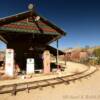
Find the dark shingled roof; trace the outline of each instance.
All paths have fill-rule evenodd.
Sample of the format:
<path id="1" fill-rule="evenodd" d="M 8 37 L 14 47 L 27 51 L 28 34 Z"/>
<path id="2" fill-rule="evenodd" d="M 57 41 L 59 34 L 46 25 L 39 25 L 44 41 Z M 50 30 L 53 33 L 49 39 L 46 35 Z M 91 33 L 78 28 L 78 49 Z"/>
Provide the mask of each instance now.
<path id="1" fill-rule="evenodd" d="M 13 38 L 17 35 L 21 36 L 19 35 L 21 34 L 25 34 L 29 35 L 28 34 L 32 36 L 32 34 L 39 38 L 40 36 L 40 41 L 44 40 L 42 39 L 45 38 L 45 41 L 43 41 L 47 44 L 52 42 L 60 38 L 67 33 L 65 33 L 65 32 L 54 24 L 49 21 L 45 18 L 40 15 L 34 11 L 27 11 L 22 13 L 21 13 L 11 16 L 3 18 L 0 19 L 0 35 L 5 38 L 9 43 L 9 39 Z M 36 17 L 38 16 L 41 18 L 37 21 L 36 22 Z"/>
<path id="2" fill-rule="evenodd" d="M 65 32 L 59 28 L 55 25 L 50 22 L 46 19 L 38 14 L 34 12 L 35 13 L 28 11 L 27 12 L 16 14 L 18 15 L 11 16 L 4 18 L 0 19 L 0 30 L 6 31 L 19 32 L 35 33 L 39 33 L 42 34 L 40 33 L 48 34 L 52 34 L 65 35 Z M 40 20 L 39 21 L 35 21 L 35 18 L 38 16 L 40 16 Z"/>

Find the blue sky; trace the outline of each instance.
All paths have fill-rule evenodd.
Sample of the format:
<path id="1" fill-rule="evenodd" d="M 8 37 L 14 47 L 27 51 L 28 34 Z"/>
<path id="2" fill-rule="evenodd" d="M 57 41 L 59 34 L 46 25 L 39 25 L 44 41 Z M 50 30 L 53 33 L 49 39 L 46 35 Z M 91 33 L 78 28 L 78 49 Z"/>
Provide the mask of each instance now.
<path id="1" fill-rule="evenodd" d="M 0 3 L 0 18 L 11 15 L 22 12 L 27 10 L 27 5 L 30 3 L 35 3 L 37 11 L 42 15 L 47 18 L 60 27 L 66 32 L 68 33 L 66 36 L 61 39 L 60 38 L 59 44 L 59 48 L 63 48 L 76 47 L 78 46 L 83 47 L 87 45 L 91 46 L 100 45 L 100 1 L 98 0 L 1 0 Z M 52 45 L 55 46 L 55 43 Z M 0 47 L 1 49 L 1 45 L 0 43 Z"/>

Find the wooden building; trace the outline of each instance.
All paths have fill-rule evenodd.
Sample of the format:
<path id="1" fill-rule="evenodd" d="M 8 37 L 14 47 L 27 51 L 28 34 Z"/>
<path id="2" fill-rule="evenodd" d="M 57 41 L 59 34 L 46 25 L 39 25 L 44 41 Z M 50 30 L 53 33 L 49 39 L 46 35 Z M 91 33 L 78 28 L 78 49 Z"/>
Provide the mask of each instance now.
<path id="1" fill-rule="evenodd" d="M 10 16 L 3 18 L 0 19 L 0 39 L 6 43 L 7 44 L 7 48 L 11 48 L 14 49 L 15 53 L 15 59 L 18 64 L 22 67 L 20 68 L 24 68 L 26 60 L 26 58 L 35 58 L 36 61 L 39 67 L 41 63 L 40 63 L 42 58 L 42 54 L 45 49 L 46 51 L 46 49 L 50 51 L 50 53 L 54 54 L 56 56 L 58 53 L 59 52 L 59 54 L 63 54 L 63 52 L 57 50 L 49 45 L 49 43 L 53 43 L 52 42 L 57 40 L 61 38 L 66 33 L 61 29 L 59 28 L 55 25 L 40 15 L 33 9 L 29 9 L 29 10 L 25 12 L 19 13 L 15 15 Z"/>

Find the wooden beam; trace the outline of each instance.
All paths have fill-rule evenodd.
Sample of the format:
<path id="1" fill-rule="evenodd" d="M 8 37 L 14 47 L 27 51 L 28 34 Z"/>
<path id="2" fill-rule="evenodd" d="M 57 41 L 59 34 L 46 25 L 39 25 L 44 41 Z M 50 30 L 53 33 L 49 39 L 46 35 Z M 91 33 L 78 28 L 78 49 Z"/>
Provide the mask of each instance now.
<path id="1" fill-rule="evenodd" d="M 57 39 L 57 53 L 56 62 L 58 67 L 59 61 L 58 60 L 59 52 L 58 47 L 59 49 L 59 41 Z"/>
<path id="2" fill-rule="evenodd" d="M 8 42 L 7 43 L 6 39 L 4 39 L 0 34 L 0 40 L 7 44 Z"/>

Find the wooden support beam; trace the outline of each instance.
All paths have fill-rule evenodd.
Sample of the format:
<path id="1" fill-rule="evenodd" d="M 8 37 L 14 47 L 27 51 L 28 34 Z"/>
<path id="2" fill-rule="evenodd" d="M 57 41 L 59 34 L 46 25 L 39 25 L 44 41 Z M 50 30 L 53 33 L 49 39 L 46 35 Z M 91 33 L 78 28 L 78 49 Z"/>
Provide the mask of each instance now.
<path id="1" fill-rule="evenodd" d="M 56 44 L 57 48 L 57 53 L 56 60 L 57 66 L 59 63 L 58 59 L 59 53 L 59 49 L 58 51 L 59 47 L 59 41 L 57 39 L 57 46 Z"/>
<path id="2" fill-rule="evenodd" d="M 6 39 L 4 39 L 0 34 L 0 40 L 7 44 L 8 43 Z"/>
<path id="3" fill-rule="evenodd" d="M 26 87 L 28 94 L 30 92 L 29 89 L 29 84 L 27 82 L 27 89 Z"/>
<path id="4" fill-rule="evenodd" d="M 16 92 L 17 84 L 14 84 L 13 86 L 12 95 L 16 95 Z"/>

